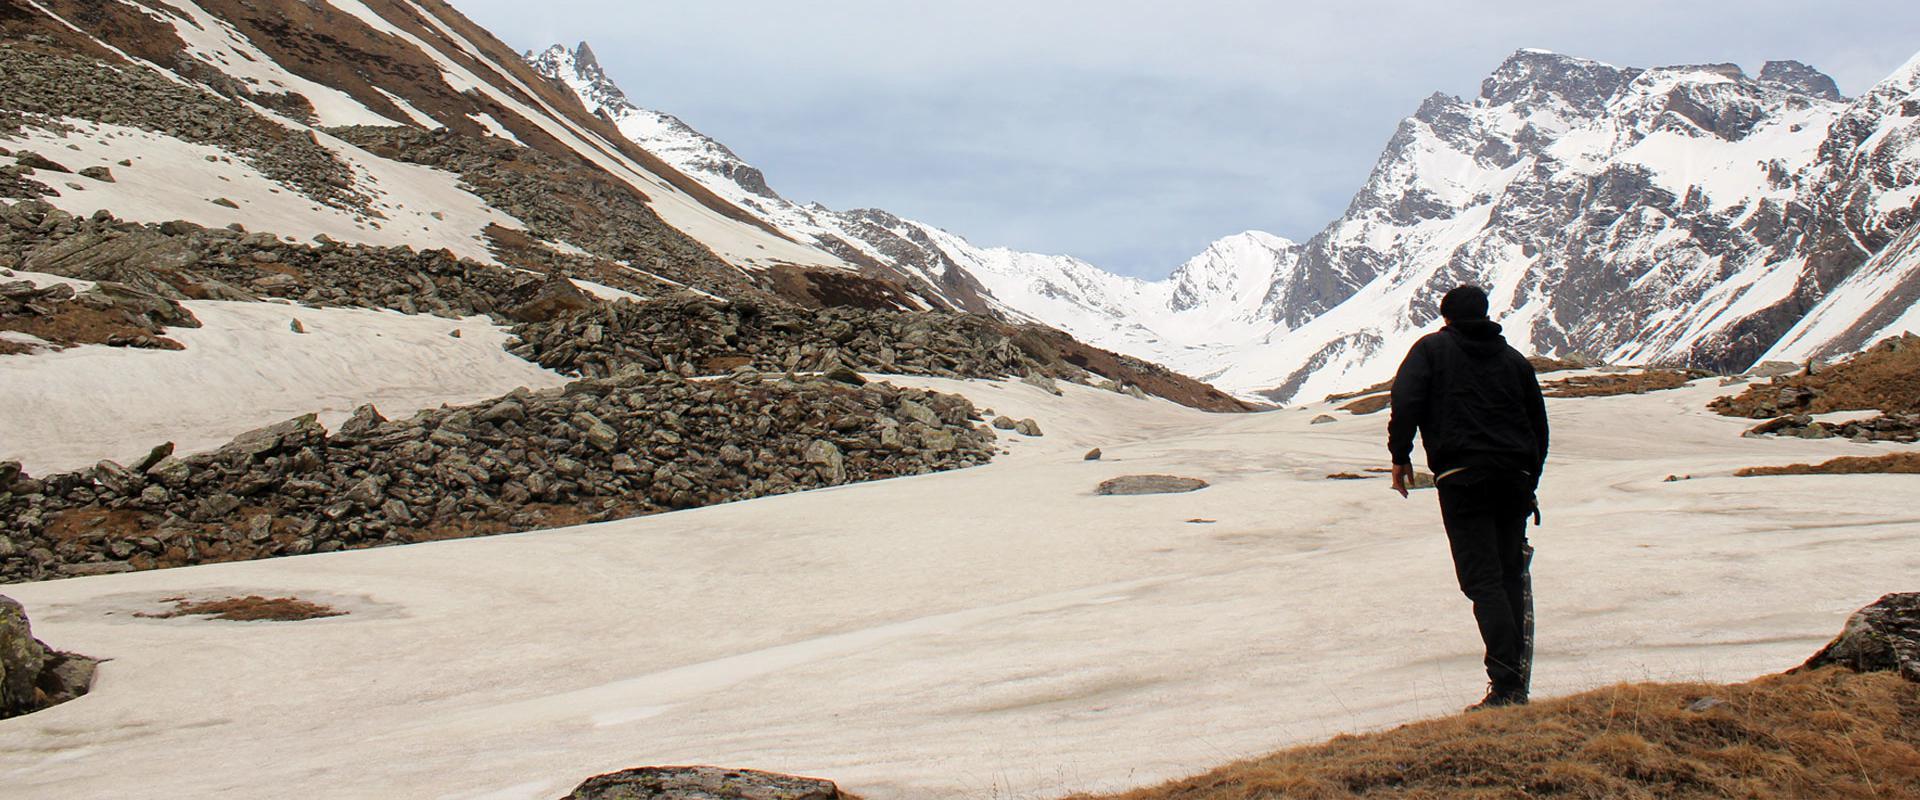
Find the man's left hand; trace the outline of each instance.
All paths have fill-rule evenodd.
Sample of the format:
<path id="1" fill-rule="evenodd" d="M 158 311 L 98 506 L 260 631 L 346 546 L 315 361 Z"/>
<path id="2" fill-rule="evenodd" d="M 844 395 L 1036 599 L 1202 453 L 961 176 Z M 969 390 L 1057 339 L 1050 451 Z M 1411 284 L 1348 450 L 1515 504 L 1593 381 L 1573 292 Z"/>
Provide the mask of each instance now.
<path id="1" fill-rule="evenodd" d="M 1411 464 L 1395 464 L 1392 469 L 1392 489 L 1397 492 L 1404 498 L 1409 497 L 1409 487 L 1413 478 L 1413 468 Z"/>

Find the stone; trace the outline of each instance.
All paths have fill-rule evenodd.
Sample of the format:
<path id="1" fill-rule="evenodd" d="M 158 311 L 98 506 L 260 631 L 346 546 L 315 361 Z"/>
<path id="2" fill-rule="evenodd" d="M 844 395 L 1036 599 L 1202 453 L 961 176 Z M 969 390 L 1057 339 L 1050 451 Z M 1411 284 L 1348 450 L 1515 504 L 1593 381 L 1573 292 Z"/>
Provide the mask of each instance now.
<path id="1" fill-rule="evenodd" d="M 1165 475 L 1135 475 L 1115 478 L 1102 482 L 1096 490 L 1097 494 L 1112 496 L 1182 493 L 1197 491 L 1208 487 L 1210 483 L 1199 479 Z"/>
<path id="2" fill-rule="evenodd" d="M 843 453 L 838 446 L 829 441 L 816 439 L 809 443 L 805 449 L 803 456 L 807 463 L 816 465 L 827 469 L 831 481 L 837 483 L 843 481 L 847 478 Z"/>
<path id="3" fill-rule="evenodd" d="M 1837 665 L 1861 672 L 1886 671 L 1896 672 L 1909 681 L 1920 683 L 1920 592 L 1889 594 L 1853 614 L 1838 637 L 1793 672 Z"/>
<path id="4" fill-rule="evenodd" d="M 239 209 L 238 203 L 228 198 L 220 197 L 210 200 L 211 203 L 217 205 L 232 209 Z"/>
<path id="5" fill-rule="evenodd" d="M 0 596 L 0 718 L 7 718 L 37 710 L 36 684 L 49 654 L 44 645 L 33 638 L 28 618 L 22 605 L 8 597 Z"/>
<path id="6" fill-rule="evenodd" d="M 938 427 L 943 424 L 938 414 L 926 406 L 913 400 L 902 400 L 898 407 L 898 412 L 901 417 L 910 422 L 917 422 L 932 427 Z"/>
<path id="7" fill-rule="evenodd" d="M 996 429 L 1012 431 L 1017 427 L 1018 422 L 1010 417 L 1002 415 L 995 418 L 991 424 Z"/>
<path id="8" fill-rule="evenodd" d="M 336 435 L 354 440 L 372 435 L 388 421 L 373 404 L 362 404 L 354 409 L 349 418 L 340 425 Z"/>
<path id="9" fill-rule="evenodd" d="M 1014 431 L 1024 436 L 1033 437 L 1039 437 L 1044 435 L 1036 421 L 1030 418 L 1023 419 L 1016 423 Z"/>
<path id="10" fill-rule="evenodd" d="M 592 446 L 610 452 L 616 449 L 619 444 L 619 434 L 614 428 L 602 422 L 597 422 L 585 432 L 586 441 Z"/>
<path id="11" fill-rule="evenodd" d="M 1318 425 L 1338 422 L 1335 417 L 1325 414 L 1321 414 L 1314 417 L 1309 423 L 1313 425 Z"/>
<path id="12" fill-rule="evenodd" d="M 296 334 L 305 334 L 306 330 L 303 324 L 298 318 L 291 319 L 290 326 L 289 325 L 291 331 Z"/>
<path id="13" fill-rule="evenodd" d="M 107 167 L 103 166 L 91 166 L 80 170 L 78 174 L 95 180 L 107 183 L 112 183 L 116 182 L 111 170 Z"/>
<path id="14" fill-rule="evenodd" d="M 845 797 L 831 781 L 750 770 L 737 770 L 706 766 L 688 767 L 643 767 L 592 777 L 577 787 L 562 800 L 841 800 Z"/>
<path id="15" fill-rule="evenodd" d="M 1744 377 L 1753 378 L 1772 378 L 1788 376 L 1801 372 L 1804 368 L 1801 364 L 1783 361 L 1763 361 L 1756 364 L 1744 374 Z"/>
<path id="16" fill-rule="evenodd" d="M 147 474 L 157 465 L 171 456 L 175 450 L 175 444 L 171 442 L 166 442 L 151 449 L 147 455 L 130 467 L 135 473 Z"/>
<path id="17" fill-rule="evenodd" d="M 344 499 L 368 508 L 377 506 L 385 494 L 378 476 L 369 475 L 357 483 L 344 495 Z"/>
<path id="18" fill-rule="evenodd" d="M 574 312 L 594 308 L 596 300 L 565 277 L 556 273 L 550 275 L 539 287 L 531 298 L 509 310 L 508 316 L 521 322 L 534 323 L 548 322 Z"/>
<path id="19" fill-rule="evenodd" d="M 71 174 L 72 170 L 33 151 L 21 150 L 13 154 L 18 165 L 32 169 Z"/>
<path id="20" fill-rule="evenodd" d="M 1716 708 L 1726 705 L 1725 701 L 1715 697 L 1708 696 L 1699 699 L 1688 705 L 1687 710 L 1694 713 L 1704 713 Z"/>
<path id="21" fill-rule="evenodd" d="M 1061 396 L 1063 392 L 1052 378 L 1037 372 L 1029 372 L 1022 379 L 1022 383 L 1033 386 L 1056 396 Z"/>
<path id="22" fill-rule="evenodd" d="M 326 434 L 325 428 L 318 423 L 316 414 L 309 414 L 283 422 L 242 433 L 223 449 L 233 449 L 255 457 L 261 457 L 283 450 L 291 450 L 316 441 L 324 441 Z"/>
<path id="23" fill-rule="evenodd" d="M 168 456 L 147 470 L 146 474 L 150 479 L 155 480 L 169 488 L 177 489 L 185 485 L 191 476 L 191 467 L 184 460 Z"/>
<path id="24" fill-rule="evenodd" d="M 87 657 L 53 650 L 33 637 L 30 622 L 23 606 L 10 598 L 0 595 L 0 719 L 10 718 L 62 703 L 85 694 L 91 687 L 96 661 Z"/>
<path id="25" fill-rule="evenodd" d="M 841 366 L 824 372 L 823 377 L 828 380 L 858 386 L 866 384 L 867 380 L 857 372 L 845 366 Z"/>
<path id="26" fill-rule="evenodd" d="M 1084 455 L 1083 460 L 1088 461 L 1098 461 L 1102 459 L 1103 453 L 1100 448 L 1094 448 Z"/>

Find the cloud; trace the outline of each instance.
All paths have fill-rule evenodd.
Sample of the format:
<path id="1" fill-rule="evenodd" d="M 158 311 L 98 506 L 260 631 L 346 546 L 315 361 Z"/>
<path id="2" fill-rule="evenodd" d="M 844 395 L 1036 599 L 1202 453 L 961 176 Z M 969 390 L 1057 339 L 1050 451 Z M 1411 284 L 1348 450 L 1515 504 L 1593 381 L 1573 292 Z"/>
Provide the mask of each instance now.
<path id="1" fill-rule="evenodd" d="M 1850 94 L 1865 89 L 1920 48 L 1920 6 L 1909 2 L 1651 2 L 1306 2 L 981 0 L 965 3 L 852 0 L 815 4 L 737 0 L 679 3 L 596 0 L 452 0 L 462 11 L 521 49 L 587 39 L 634 102 L 676 114 L 758 165 L 782 194 L 839 208 L 879 207 L 953 230 L 980 244 L 1071 254 L 1123 273 L 1159 278 L 1217 237 L 1256 228 L 1304 240 L 1344 210 L 1398 121 L 1433 91 L 1473 96 L 1481 78 L 1518 47 L 1540 47 L 1621 64 L 1650 65 L 1731 61 L 1755 70 L 1765 59 L 1794 58 L 1828 70 Z"/>

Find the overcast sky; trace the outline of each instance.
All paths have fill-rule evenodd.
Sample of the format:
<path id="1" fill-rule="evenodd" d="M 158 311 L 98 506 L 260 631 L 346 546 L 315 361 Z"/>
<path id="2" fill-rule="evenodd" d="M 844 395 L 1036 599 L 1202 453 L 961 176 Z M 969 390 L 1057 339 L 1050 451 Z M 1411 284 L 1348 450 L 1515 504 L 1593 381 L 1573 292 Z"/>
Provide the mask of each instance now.
<path id="1" fill-rule="evenodd" d="M 772 187 L 790 199 L 838 208 L 878 207 L 953 231 L 978 244 L 1075 255 L 1117 272 L 1158 279 L 1220 237 L 1255 228 L 1304 241 L 1343 211 L 1398 122 L 1434 91 L 1472 97 L 1482 78 L 1518 47 L 1538 47 L 1630 66 L 1734 61 L 1755 74 L 1766 59 L 1799 59 L 1830 73 L 1849 96 L 1864 90 L 1920 51 L 1920 3 L 1914 0 L 1501 2 L 1166 0 L 977 0 L 938 3 L 906 0 L 631 2 L 627 0 L 452 0 L 455 6 L 520 50 L 587 40 L 634 103 L 675 114 L 764 170 Z"/>

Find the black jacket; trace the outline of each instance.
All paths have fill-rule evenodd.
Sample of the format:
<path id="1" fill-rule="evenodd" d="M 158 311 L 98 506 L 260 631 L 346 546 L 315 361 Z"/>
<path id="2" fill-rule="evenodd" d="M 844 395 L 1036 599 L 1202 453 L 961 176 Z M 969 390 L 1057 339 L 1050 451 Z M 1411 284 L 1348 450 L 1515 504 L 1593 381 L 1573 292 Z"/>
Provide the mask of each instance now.
<path id="1" fill-rule="evenodd" d="M 1545 462 L 1548 446 L 1548 426 L 1543 396 L 1533 368 L 1526 358 L 1505 343 L 1499 324 L 1484 320 L 1457 323 L 1419 340 L 1403 362 L 1393 384 L 1388 447 L 1394 464 L 1409 464 L 1416 429 L 1422 437 L 1429 467 L 1436 475 L 1458 468 L 1482 468 L 1525 471 L 1537 481 Z"/>

